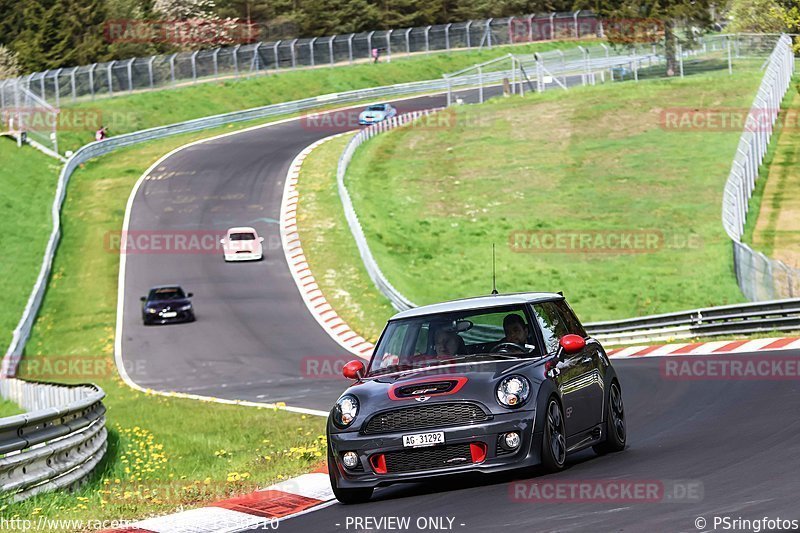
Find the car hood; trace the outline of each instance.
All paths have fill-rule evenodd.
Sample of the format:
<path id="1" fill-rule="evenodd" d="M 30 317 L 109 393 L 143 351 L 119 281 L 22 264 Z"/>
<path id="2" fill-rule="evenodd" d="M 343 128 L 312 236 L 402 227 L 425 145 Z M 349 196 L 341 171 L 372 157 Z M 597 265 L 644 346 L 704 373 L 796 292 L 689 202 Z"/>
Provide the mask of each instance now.
<path id="1" fill-rule="evenodd" d="M 385 117 L 386 113 L 385 111 L 363 111 L 360 115 L 361 118 L 381 118 Z"/>
<path id="2" fill-rule="evenodd" d="M 520 360 L 497 360 L 441 366 L 427 369 L 372 377 L 353 384 L 344 393 L 356 396 L 360 405 L 356 423 L 346 431 L 358 430 L 361 424 L 373 413 L 384 410 L 422 405 L 429 405 L 439 402 L 448 402 L 469 400 L 481 403 L 493 413 L 507 413 L 508 409 L 500 406 L 495 399 L 495 388 L 498 382 L 508 375 L 515 374 L 525 375 L 531 381 L 532 389 L 531 394 L 535 394 L 536 385 L 543 377 L 543 368 L 546 358 Z"/>

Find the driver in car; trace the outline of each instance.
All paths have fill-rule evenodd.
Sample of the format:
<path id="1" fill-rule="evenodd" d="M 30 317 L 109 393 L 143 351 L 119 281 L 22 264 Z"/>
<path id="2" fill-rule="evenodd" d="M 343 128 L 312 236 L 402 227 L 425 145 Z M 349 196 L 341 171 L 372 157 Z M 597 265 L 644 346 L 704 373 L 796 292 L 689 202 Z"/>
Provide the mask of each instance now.
<path id="1" fill-rule="evenodd" d="M 505 316 L 503 322 L 503 326 L 505 337 L 495 345 L 494 350 L 502 349 L 503 351 L 507 351 L 512 347 L 508 345 L 515 345 L 517 350 L 524 350 L 534 348 L 528 344 L 529 331 L 522 316 L 513 313 Z"/>
<path id="2" fill-rule="evenodd" d="M 440 329 L 436 331 L 434 339 L 434 345 L 435 355 L 440 356 L 451 356 L 456 355 L 459 346 L 458 337 L 455 333 L 450 332 L 444 329 Z"/>

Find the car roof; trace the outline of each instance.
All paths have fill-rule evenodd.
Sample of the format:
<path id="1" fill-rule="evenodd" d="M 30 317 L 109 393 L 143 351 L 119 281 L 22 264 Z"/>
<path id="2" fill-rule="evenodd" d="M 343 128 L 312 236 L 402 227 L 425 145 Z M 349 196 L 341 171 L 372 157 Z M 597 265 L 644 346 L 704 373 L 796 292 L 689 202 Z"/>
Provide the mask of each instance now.
<path id="1" fill-rule="evenodd" d="M 443 313 L 499 307 L 560 299 L 564 298 L 562 294 L 543 292 L 522 292 L 520 293 L 499 294 L 466 298 L 417 307 L 396 314 L 389 320 L 394 320 Z"/>
<path id="2" fill-rule="evenodd" d="M 233 227 L 228 229 L 228 233 L 235 233 L 240 232 L 244 233 L 247 232 L 256 233 L 256 230 L 252 227 Z"/>
<path id="3" fill-rule="evenodd" d="M 154 290 L 169 289 L 179 289 L 183 290 L 181 286 L 176 284 L 168 284 L 166 285 L 161 285 L 153 286 L 148 290 L 152 291 Z"/>

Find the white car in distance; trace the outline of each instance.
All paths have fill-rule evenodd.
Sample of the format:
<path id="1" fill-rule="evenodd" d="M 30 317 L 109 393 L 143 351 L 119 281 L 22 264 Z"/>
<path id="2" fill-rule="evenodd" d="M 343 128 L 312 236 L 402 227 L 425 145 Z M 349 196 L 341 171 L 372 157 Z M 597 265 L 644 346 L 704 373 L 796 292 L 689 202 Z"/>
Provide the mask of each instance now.
<path id="1" fill-rule="evenodd" d="M 235 261 L 260 261 L 263 257 L 263 249 L 262 245 L 264 238 L 259 236 L 254 228 L 250 227 L 235 227 L 228 230 L 225 237 L 219 241 L 223 246 L 224 259 L 226 262 Z"/>

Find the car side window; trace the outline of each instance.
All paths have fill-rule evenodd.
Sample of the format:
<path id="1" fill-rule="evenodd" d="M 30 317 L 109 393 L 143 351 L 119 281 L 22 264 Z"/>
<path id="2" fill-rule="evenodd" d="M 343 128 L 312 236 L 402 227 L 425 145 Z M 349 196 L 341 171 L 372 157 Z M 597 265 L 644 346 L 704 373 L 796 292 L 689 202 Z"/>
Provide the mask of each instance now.
<path id="1" fill-rule="evenodd" d="M 534 304 L 533 309 L 542 332 L 546 352 L 550 353 L 558 350 L 560 338 L 569 333 L 566 323 L 553 302 L 545 302 L 540 304 Z"/>
<path id="2" fill-rule="evenodd" d="M 585 338 L 588 335 L 575 314 L 565 300 L 562 301 L 553 303 L 558 309 L 558 310 L 566 326 L 569 333 L 578 335 Z"/>

